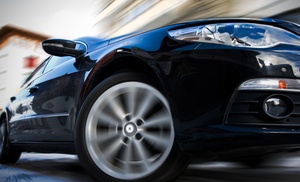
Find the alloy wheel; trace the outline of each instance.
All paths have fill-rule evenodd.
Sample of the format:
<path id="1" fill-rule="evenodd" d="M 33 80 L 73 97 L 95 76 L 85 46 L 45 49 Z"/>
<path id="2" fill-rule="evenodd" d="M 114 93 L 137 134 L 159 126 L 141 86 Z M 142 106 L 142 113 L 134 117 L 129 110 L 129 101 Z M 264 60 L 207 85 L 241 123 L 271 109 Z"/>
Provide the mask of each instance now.
<path id="1" fill-rule="evenodd" d="M 88 151 L 90 156 L 96 165 L 104 172 L 117 179 L 133 180 L 142 178 L 157 170 L 166 160 L 169 155 L 174 143 L 174 131 L 172 118 L 169 106 L 165 97 L 155 88 L 147 84 L 139 82 L 124 82 L 116 85 L 108 89 L 95 101 L 88 115 L 85 131 L 85 138 Z"/>

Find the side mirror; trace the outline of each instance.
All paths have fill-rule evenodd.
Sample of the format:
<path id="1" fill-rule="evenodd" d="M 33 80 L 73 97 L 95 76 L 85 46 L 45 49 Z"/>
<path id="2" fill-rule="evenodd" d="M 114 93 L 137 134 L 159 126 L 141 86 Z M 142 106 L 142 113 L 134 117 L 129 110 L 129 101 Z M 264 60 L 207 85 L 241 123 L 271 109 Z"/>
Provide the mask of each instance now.
<path id="1" fill-rule="evenodd" d="M 87 46 L 85 43 L 77 41 L 74 41 L 62 39 L 49 39 L 42 42 L 42 46 L 45 52 L 51 55 L 58 56 L 68 56 L 77 57 L 81 56 L 87 52 Z"/>

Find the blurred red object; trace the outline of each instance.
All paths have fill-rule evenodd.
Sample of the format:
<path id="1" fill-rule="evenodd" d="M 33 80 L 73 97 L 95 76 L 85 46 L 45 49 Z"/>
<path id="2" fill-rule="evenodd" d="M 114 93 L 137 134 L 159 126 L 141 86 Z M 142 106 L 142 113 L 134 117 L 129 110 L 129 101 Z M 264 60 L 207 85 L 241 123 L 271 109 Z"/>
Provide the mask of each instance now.
<path id="1" fill-rule="evenodd" d="M 36 68 L 38 64 L 38 57 L 34 56 L 27 56 L 29 57 L 25 57 L 24 60 L 24 66 L 22 67 L 31 69 L 33 68 Z"/>

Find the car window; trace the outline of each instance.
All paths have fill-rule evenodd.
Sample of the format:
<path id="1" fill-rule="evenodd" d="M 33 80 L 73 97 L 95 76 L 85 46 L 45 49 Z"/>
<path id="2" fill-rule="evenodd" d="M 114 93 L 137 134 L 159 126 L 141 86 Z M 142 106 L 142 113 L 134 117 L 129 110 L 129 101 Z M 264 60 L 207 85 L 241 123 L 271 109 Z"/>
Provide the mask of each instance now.
<path id="1" fill-rule="evenodd" d="M 229 45 L 234 46 L 259 47 L 267 47 L 272 46 L 283 43 L 286 44 L 295 44 L 300 45 L 300 37 L 286 30 L 272 26 L 252 23 L 221 23 L 219 24 L 212 24 L 186 28 L 185 29 L 173 30 L 168 32 L 171 37 L 181 40 L 189 41 L 204 42 Z"/>
<path id="2" fill-rule="evenodd" d="M 52 56 L 46 66 L 45 70 L 43 72 L 45 73 L 51 70 L 55 67 L 65 62 L 70 59 L 72 59 L 72 57 L 68 56 L 63 57 L 53 56 Z"/>
<path id="3" fill-rule="evenodd" d="M 21 86 L 22 87 L 23 87 L 32 80 L 33 80 L 40 76 L 43 72 L 50 58 L 49 56 L 45 61 L 44 61 L 29 75 L 24 81 Z"/>

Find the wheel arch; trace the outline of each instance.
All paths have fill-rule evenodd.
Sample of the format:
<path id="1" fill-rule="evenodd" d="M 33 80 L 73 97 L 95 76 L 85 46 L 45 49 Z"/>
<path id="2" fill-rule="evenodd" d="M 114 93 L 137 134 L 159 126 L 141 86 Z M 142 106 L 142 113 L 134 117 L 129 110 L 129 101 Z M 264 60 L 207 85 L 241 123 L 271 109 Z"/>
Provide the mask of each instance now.
<path id="1" fill-rule="evenodd" d="M 77 119 L 79 115 L 80 110 L 83 104 L 85 99 L 89 94 L 98 84 L 112 75 L 124 72 L 132 72 L 144 74 L 150 78 L 158 89 L 162 91 L 166 96 L 169 102 L 171 102 L 170 95 L 170 88 L 166 76 L 160 67 L 156 60 L 148 58 L 141 57 L 133 55 L 130 51 L 125 51 L 119 54 L 116 49 L 112 54 L 114 55 L 108 62 L 105 57 L 98 61 L 93 70 L 91 71 L 86 79 L 79 96 L 79 101 L 77 106 L 76 123 L 77 123 Z M 171 105 L 171 110 L 173 110 L 172 107 Z M 74 125 L 76 127 L 77 124 Z"/>
<path id="2" fill-rule="evenodd" d="M 93 69 L 89 74 L 83 86 L 82 90 L 80 94 L 80 98 L 81 102 L 78 104 L 82 105 L 84 99 L 99 83 L 112 75 L 123 72 L 133 72 L 145 74 L 145 75 L 150 77 L 161 89 L 168 89 L 166 78 L 156 60 L 147 58 L 139 57 L 134 55 L 129 51 L 119 53 L 116 51 L 113 52 L 114 56 L 110 60 L 103 63 L 105 58 L 103 58 L 97 62 Z"/>

